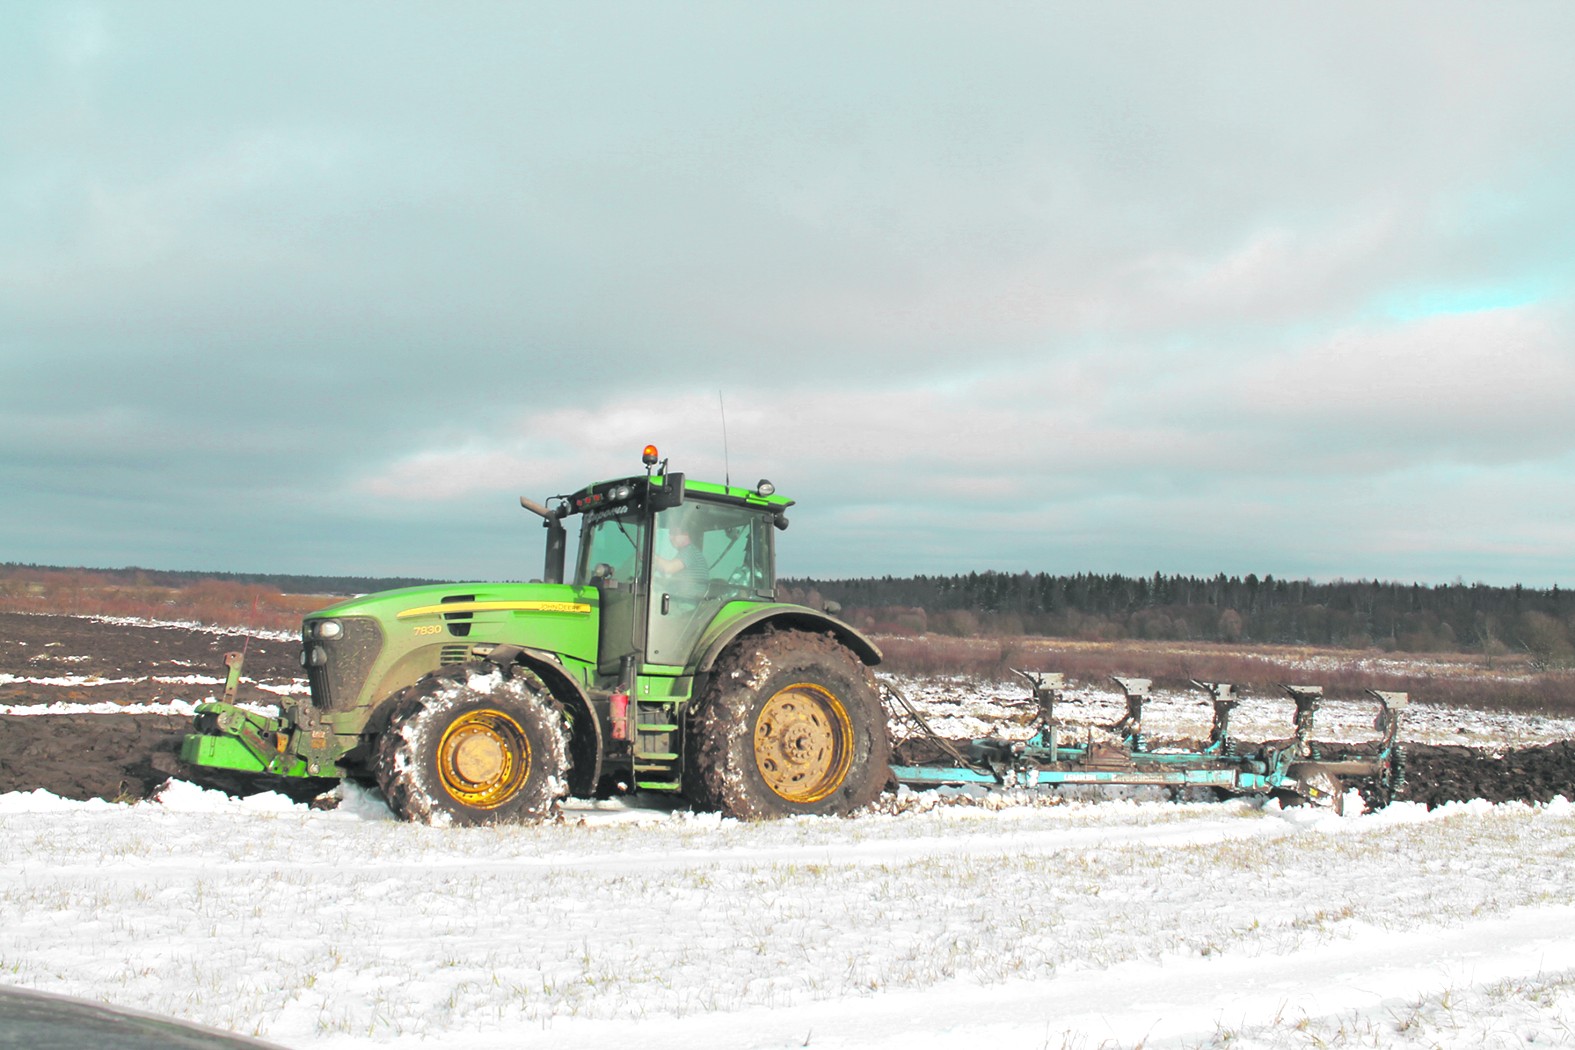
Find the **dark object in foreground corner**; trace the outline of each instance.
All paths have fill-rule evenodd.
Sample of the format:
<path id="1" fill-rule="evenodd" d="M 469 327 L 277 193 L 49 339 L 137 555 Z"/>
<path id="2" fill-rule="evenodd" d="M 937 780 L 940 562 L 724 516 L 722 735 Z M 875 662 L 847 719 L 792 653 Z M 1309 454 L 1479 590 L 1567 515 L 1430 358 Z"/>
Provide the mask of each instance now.
<path id="1" fill-rule="evenodd" d="M 283 1050 L 279 1045 L 173 1019 L 80 999 L 9 987 L 0 986 L 0 1050 Z"/>

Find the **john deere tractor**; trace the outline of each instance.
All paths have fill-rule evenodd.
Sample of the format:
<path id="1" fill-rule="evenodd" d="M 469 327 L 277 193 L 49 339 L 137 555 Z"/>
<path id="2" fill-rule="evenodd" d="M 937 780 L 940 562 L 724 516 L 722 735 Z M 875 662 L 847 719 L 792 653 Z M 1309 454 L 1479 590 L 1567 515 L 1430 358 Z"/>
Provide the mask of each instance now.
<path id="1" fill-rule="evenodd" d="M 687 480 L 646 447 L 646 474 L 598 483 L 541 504 L 522 497 L 521 506 L 541 517 L 547 535 L 543 582 L 439 585 L 401 589 L 353 598 L 306 617 L 301 648 L 311 696 L 286 700 L 274 718 L 226 701 L 202 704 L 181 756 L 194 765 L 295 777 L 349 777 L 376 783 L 400 817 L 434 823 L 474 824 L 542 820 L 564 798 L 646 791 L 681 795 L 694 806 L 745 819 L 846 812 L 874 800 L 888 778 L 888 735 L 872 671 L 881 653 L 863 634 L 825 612 L 776 600 L 774 541 L 791 503 L 764 480 L 752 489 Z M 578 557 L 566 581 L 567 518 L 580 518 Z M 225 700 L 233 701 L 241 663 L 232 653 Z"/>

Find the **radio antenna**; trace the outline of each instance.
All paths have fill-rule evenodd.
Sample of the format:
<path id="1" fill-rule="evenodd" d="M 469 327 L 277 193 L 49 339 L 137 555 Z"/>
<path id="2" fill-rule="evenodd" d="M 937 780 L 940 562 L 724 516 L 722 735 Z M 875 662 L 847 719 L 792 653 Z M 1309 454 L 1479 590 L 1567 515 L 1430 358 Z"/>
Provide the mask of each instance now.
<path id="1" fill-rule="evenodd" d="M 718 392 L 719 408 L 721 419 L 723 443 L 724 447 L 724 484 L 730 487 L 730 471 L 727 432 L 725 414 L 725 403 L 723 397 L 723 393 L 720 389 Z"/>

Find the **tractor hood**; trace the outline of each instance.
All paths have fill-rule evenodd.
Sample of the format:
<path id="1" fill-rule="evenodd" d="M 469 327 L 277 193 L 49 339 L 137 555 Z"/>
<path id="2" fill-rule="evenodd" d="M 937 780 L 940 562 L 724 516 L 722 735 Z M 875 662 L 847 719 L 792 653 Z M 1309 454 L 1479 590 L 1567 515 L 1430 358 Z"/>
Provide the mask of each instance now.
<path id="1" fill-rule="evenodd" d="M 427 585 L 377 592 L 346 599 L 309 615 L 308 619 L 361 616 L 403 621 L 439 619 L 451 622 L 485 612 L 523 612 L 588 613 L 597 596 L 593 588 L 559 584 L 527 583 L 486 583 L 476 582 Z"/>
<path id="2" fill-rule="evenodd" d="M 442 642 L 451 645 L 506 642 L 555 652 L 567 657 L 594 661 L 599 596 L 596 589 L 565 584 L 476 582 L 419 586 L 375 593 L 352 598 L 307 616 L 303 629 L 308 640 L 322 637 L 325 622 L 375 620 L 386 643 L 396 652 L 416 644 Z"/>

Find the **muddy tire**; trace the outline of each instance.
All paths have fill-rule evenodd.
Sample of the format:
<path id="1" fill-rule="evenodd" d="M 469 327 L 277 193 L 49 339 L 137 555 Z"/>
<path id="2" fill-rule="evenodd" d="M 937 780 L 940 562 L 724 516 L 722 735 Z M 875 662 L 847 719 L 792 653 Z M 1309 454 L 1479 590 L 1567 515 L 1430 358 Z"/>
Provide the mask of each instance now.
<path id="1" fill-rule="evenodd" d="M 394 812 L 403 819 L 431 824 L 469 825 L 534 822 L 548 817 L 567 793 L 568 739 L 561 708 L 538 678 L 523 669 L 502 669 L 486 663 L 437 671 L 395 695 L 386 730 L 377 739 L 374 766 L 377 783 Z"/>
<path id="2" fill-rule="evenodd" d="M 870 670 L 829 635 L 780 630 L 744 640 L 717 663 L 709 686 L 690 719 L 686 791 L 695 806 L 751 821 L 803 814 L 844 814 L 875 801 L 888 778 L 889 740 L 885 714 Z"/>

